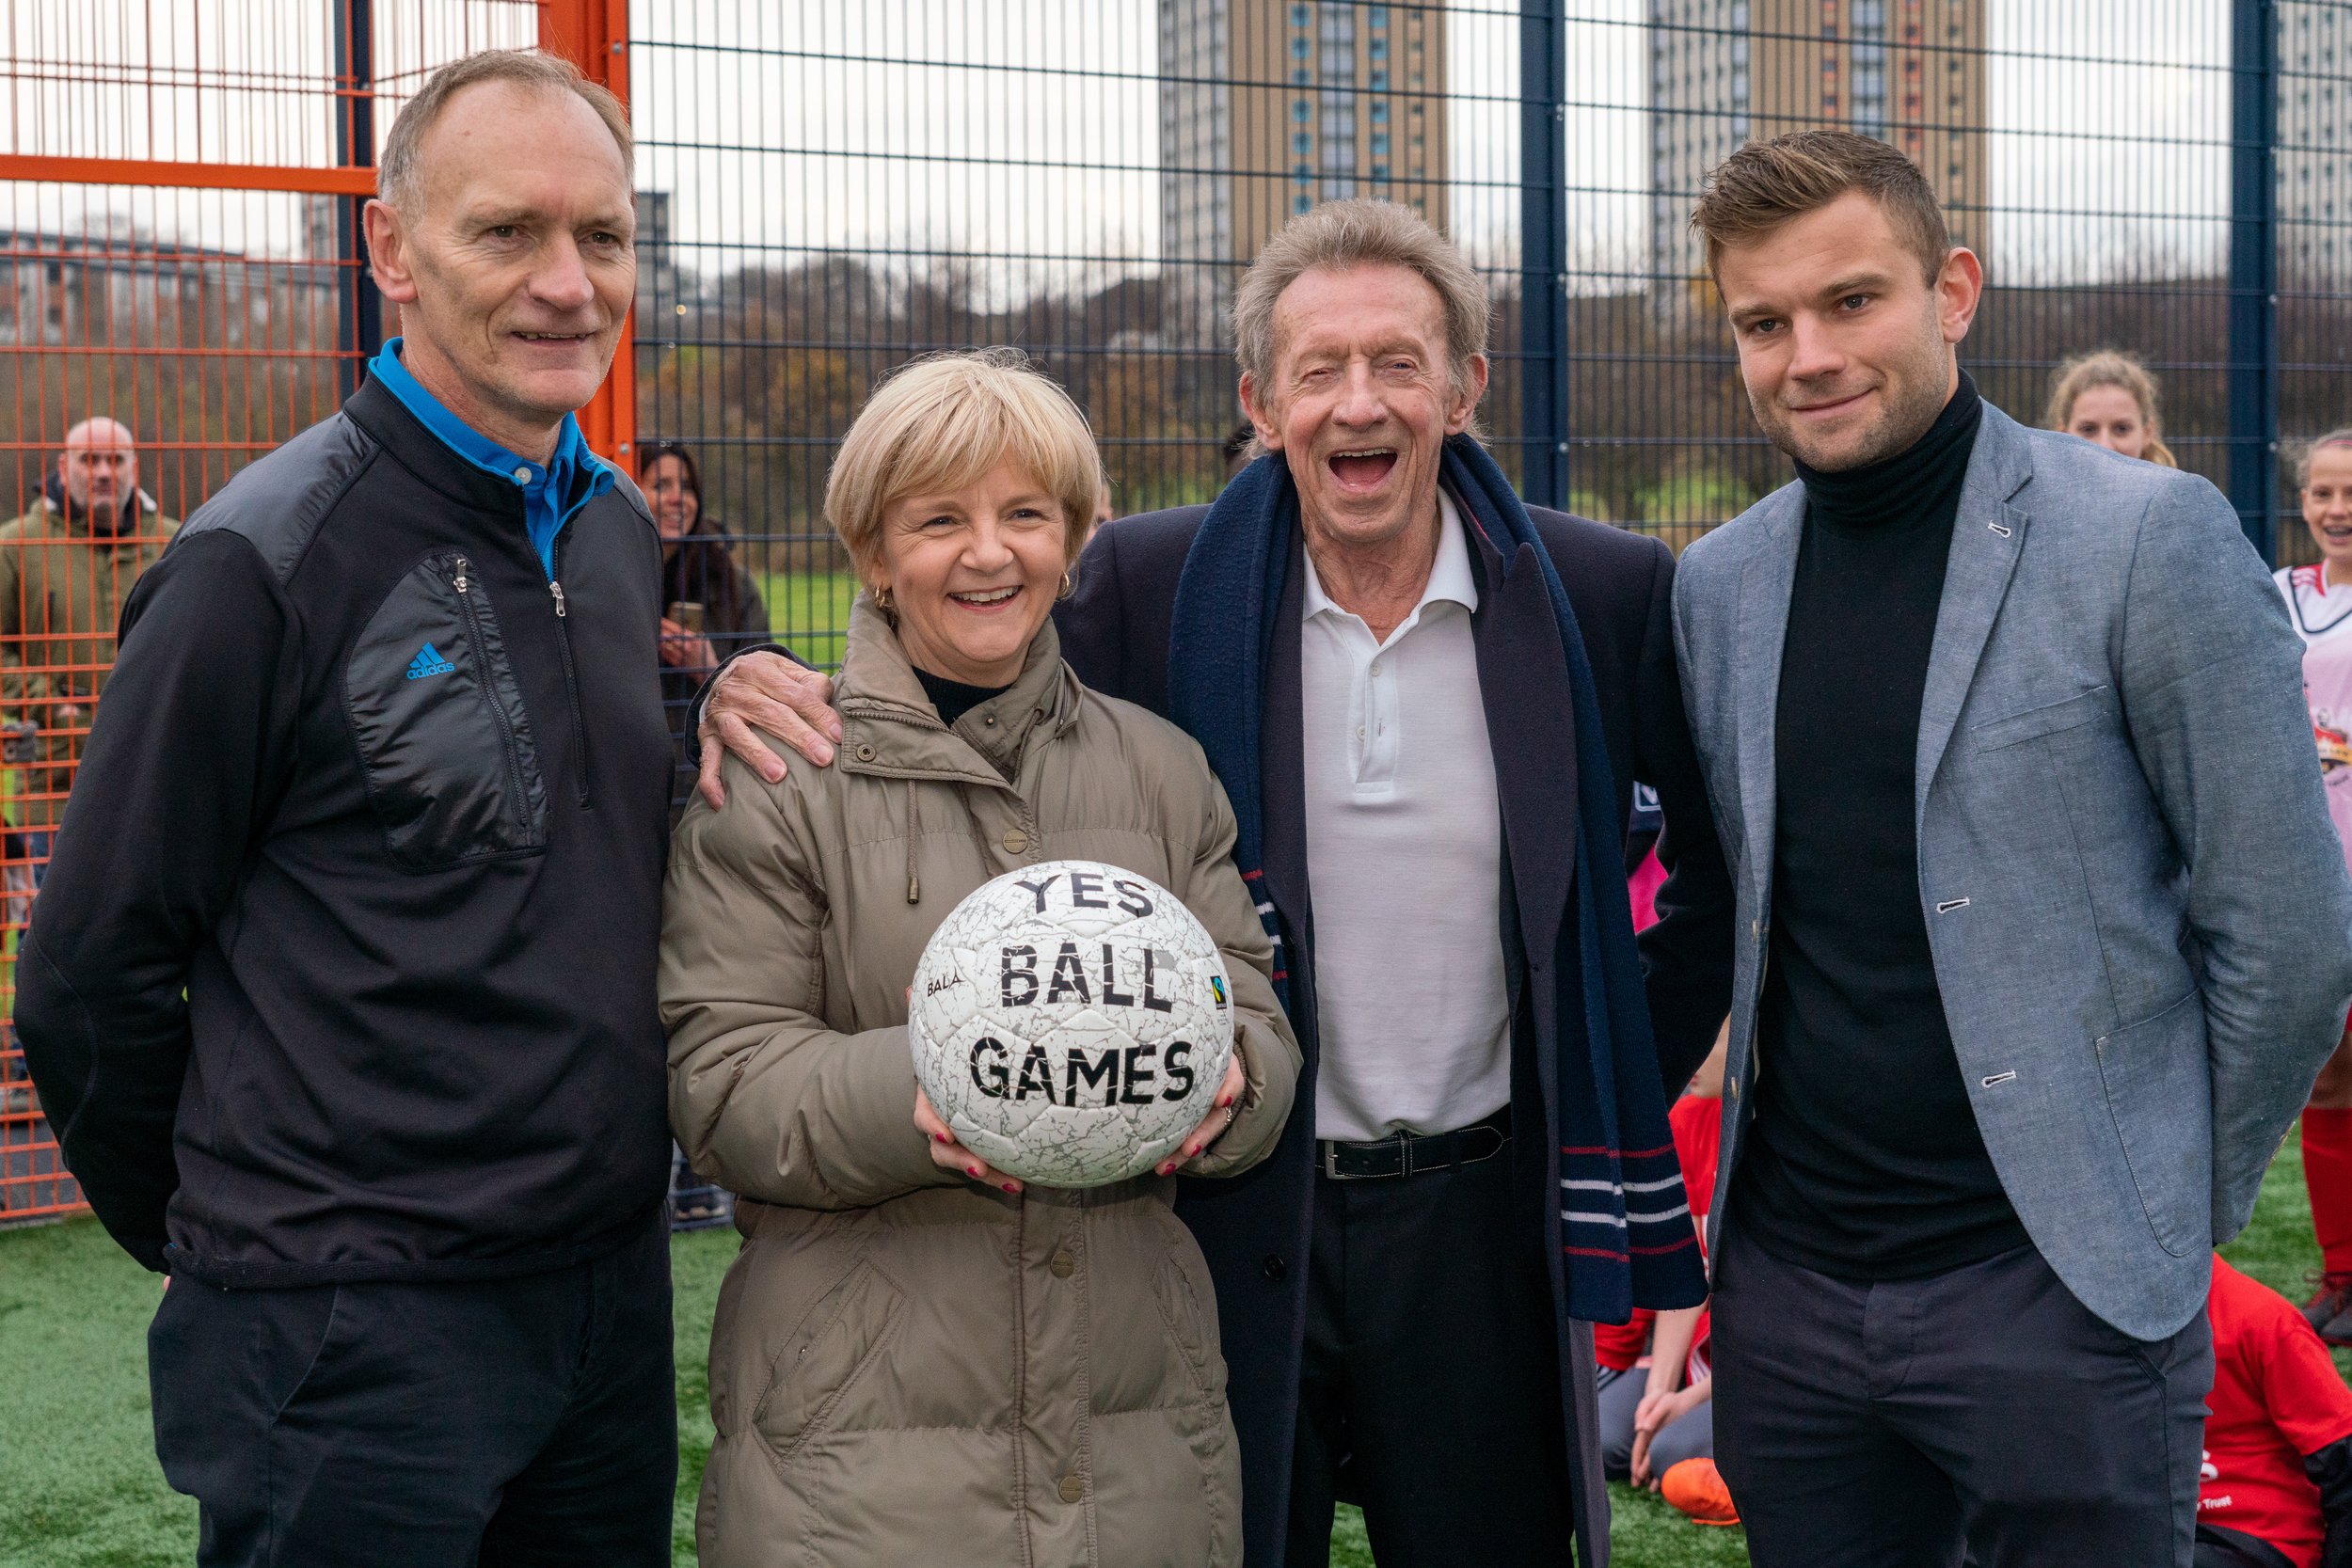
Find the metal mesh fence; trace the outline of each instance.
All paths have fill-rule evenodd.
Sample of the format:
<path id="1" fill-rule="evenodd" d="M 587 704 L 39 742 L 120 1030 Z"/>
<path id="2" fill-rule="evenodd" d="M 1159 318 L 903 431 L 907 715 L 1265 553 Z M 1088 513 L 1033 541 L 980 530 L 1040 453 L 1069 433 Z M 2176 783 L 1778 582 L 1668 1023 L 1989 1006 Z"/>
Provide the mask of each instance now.
<path id="1" fill-rule="evenodd" d="M 157 557 L 176 524 L 248 462 L 336 409 L 377 336 L 355 236 L 376 148 L 398 104 L 435 65 L 480 46 L 533 42 L 539 17 L 529 0 L 254 1 L 195 8 L 158 0 L 0 0 L 0 397 L 15 413 L 0 442 L 0 1009 L 13 1001 L 13 954 L 113 656 L 116 617 L 138 573 Z M 11 1032 L 0 1047 L 0 1223 L 54 1214 L 79 1202 L 38 1110 Z"/>
<path id="2" fill-rule="evenodd" d="M 166 531 L 254 456 L 332 410 L 383 330 L 359 259 L 356 215 L 390 117 L 436 63 L 482 45 L 557 41 L 628 94 L 639 138 L 640 288 L 633 337 L 590 439 L 635 470 L 677 531 L 663 604 L 691 638 L 671 642 L 664 689 L 681 704 L 711 658 L 771 631 L 820 664 L 837 660 L 854 579 L 821 515 L 831 451 L 877 378 L 920 352 L 985 342 L 1021 345 L 1071 388 L 1102 437 L 1116 514 L 1209 499 L 1222 482 L 1238 411 L 1221 314 L 1255 250 L 1304 202 L 1365 194 L 1413 203 L 1462 243 L 1493 287 L 1495 374 L 1483 422 L 1526 494 L 1684 544 L 1788 477 L 1745 409 L 1730 343 L 1686 220 L 1706 169 L 1749 137 L 1816 123 L 1880 134 L 1919 160 L 1992 283 L 1963 359 L 1996 404 L 2038 423 L 2060 359 L 2102 347 L 2136 354 L 2162 381 L 2163 435 L 2181 463 L 2226 487 L 2256 539 L 2286 560 L 2310 556 L 2291 482 L 2295 441 L 2345 422 L 2352 331 L 2352 0 L 1473 0 L 1449 5 L 1324 0 L 254 0 L 191 8 L 150 0 L 0 0 L 0 385 L 18 413 L 0 439 L 0 504 L 33 523 L 0 540 L 0 717 L 10 722 L 0 921 L 17 927 L 110 655 L 114 608 Z M 69 430 L 96 414 L 127 426 L 144 496 L 103 546 L 80 531 L 62 458 Z M 0 1220 L 69 1201 L 12 1049 L 0 1050 Z"/>

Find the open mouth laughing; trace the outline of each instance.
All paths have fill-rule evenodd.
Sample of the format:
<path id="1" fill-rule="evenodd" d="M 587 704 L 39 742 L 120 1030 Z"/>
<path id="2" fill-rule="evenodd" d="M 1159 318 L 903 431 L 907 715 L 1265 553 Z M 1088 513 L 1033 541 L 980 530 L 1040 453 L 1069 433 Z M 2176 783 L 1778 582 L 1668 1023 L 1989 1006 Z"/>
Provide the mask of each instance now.
<path id="1" fill-rule="evenodd" d="M 1395 448 L 1387 445 L 1342 450 L 1333 453 L 1326 460 L 1329 470 L 1344 493 L 1367 493 L 1377 489 L 1398 463 L 1399 453 Z"/>

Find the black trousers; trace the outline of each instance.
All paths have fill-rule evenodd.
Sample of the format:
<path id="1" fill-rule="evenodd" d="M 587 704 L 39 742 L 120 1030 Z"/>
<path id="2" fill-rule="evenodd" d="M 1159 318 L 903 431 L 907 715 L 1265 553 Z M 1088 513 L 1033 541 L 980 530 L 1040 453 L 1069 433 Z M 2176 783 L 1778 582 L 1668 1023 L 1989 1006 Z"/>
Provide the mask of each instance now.
<path id="1" fill-rule="evenodd" d="M 649 1223 L 644 1237 L 596 1261 L 513 1280 L 415 1285 L 384 1283 L 228 1291 L 183 1276 L 172 1281 L 150 1331 L 151 1386 L 158 1452 L 168 1482 L 199 1500 L 201 1568 L 462 1568 L 521 1565 L 668 1568 L 677 1458 L 666 1227 Z"/>
<path id="2" fill-rule="evenodd" d="M 1513 1182 L 1510 1151 L 1475 1164 L 1398 1178 L 1316 1181 L 1298 1422 L 1290 1491 L 1285 1568 L 1319 1568 L 1327 1563 L 1335 1499 L 1362 1505 L 1372 1550 L 1382 1568 L 1460 1568 L 1461 1564 L 1567 1565 L 1571 1551 L 1570 1476 L 1563 1430 L 1557 1338 L 1543 1256 Z"/>
<path id="3" fill-rule="evenodd" d="M 2210 1329 L 2203 1312 L 2169 1339 L 2149 1343 L 2126 1338 L 2081 1307 L 2031 1245 L 1926 1279 L 1872 1285 L 1840 1281 L 1778 1259 L 1745 1236 L 1735 1221 L 1725 1227 L 1713 1298 L 1716 1459 L 1740 1513 L 1756 1568 L 2079 1568 L 2086 1564 L 2190 1568 L 2206 1392 L 2214 1374 Z"/>

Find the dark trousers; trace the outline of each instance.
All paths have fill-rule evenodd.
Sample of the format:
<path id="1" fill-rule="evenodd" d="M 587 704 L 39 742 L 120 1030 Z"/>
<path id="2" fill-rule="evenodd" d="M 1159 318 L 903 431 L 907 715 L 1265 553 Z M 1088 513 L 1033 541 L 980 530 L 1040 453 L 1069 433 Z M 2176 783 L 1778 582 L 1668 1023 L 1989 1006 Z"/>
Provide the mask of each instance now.
<path id="1" fill-rule="evenodd" d="M 666 1227 L 648 1223 L 644 1237 L 596 1261 L 521 1278 L 479 1283 L 370 1284 L 227 1291 L 183 1276 L 172 1281 L 149 1333 L 156 1446 L 168 1481 L 199 1501 L 199 1564 L 302 1568 L 501 1568 L 521 1565 L 668 1568 L 677 1458 Z"/>
<path id="2" fill-rule="evenodd" d="M 1327 1562 L 1335 1500 L 1343 1496 L 1362 1506 L 1372 1550 L 1382 1568 L 1459 1568 L 1459 1564 L 1565 1565 L 1570 1561 L 1571 1513 L 1556 1333 L 1542 1251 L 1513 1186 L 1510 1152 L 1474 1164 L 1389 1179 L 1316 1181 L 1298 1422 L 1290 1493 L 1285 1568 L 1319 1568 Z"/>
<path id="3" fill-rule="evenodd" d="M 1976 1568 L 2190 1565 L 2204 1407 L 2214 1368 L 2209 1326 L 2202 1312 L 2170 1339 L 2148 1343 L 2125 1337 L 2083 1308 L 2031 1246 L 1925 1279 L 1868 1285 L 1840 1281 L 1775 1259 L 1739 1228 L 1735 1211 L 1722 1244 L 1713 1301 L 1716 1459 L 1742 1519 L 1756 1568 L 1945 1568 L 1966 1561 Z"/>

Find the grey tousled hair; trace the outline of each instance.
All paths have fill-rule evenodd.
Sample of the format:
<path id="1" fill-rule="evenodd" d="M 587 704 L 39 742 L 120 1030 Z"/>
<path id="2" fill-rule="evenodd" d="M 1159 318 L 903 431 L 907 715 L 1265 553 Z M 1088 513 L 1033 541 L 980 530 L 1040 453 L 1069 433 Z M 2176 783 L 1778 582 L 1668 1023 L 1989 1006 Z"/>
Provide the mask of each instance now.
<path id="1" fill-rule="evenodd" d="M 633 185 L 633 137 L 625 107 L 608 88 L 588 80 L 573 62 L 540 49 L 492 49 L 465 55 L 436 70 L 398 115 L 388 136 L 378 170 L 378 194 L 385 202 L 406 213 L 416 193 L 420 145 L 453 96 L 467 87 L 487 82 L 504 82 L 542 93 L 575 93 L 595 110 L 613 138 Z"/>
<path id="2" fill-rule="evenodd" d="M 1239 284 L 1232 312 L 1235 356 L 1241 372 L 1262 389 L 1272 380 L 1276 356 L 1274 316 L 1279 297 L 1302 275 L 1315 269 L 1343 270 L 1362 265 L 1395 265 L 1416 272 L 1435 289 L 1443 305 L 1451 371 L 1457 391 L 1469 386 L 1469 360 L 1486 352 L 1491 308 L 1486 287 L 1463 252 L 1410 207 L 1381 199 L 1359 198 L 1325 202 L 1293 218 L 1262 250 Z"/>

